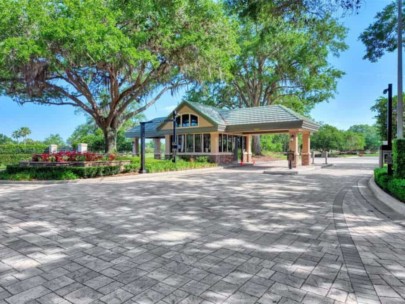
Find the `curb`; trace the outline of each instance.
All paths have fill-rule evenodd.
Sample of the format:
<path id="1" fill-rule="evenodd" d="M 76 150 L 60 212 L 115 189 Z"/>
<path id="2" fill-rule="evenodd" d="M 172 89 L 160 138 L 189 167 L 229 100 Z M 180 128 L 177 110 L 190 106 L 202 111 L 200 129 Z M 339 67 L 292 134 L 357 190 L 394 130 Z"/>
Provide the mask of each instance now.
<path id="1" fill-rule="evenodd" d="M 0 180 L 0 185 L 5 184 L 5 185 L 9 184 L 20 185 L 36 185 L 36 184 L 40 185 L 44 185 L 63 184 L 74 184 L 79 183 L 79 180 L 44 180 L 26 181 L 22 181 L 4 180 Z"/>
<path id="2" fill-rule="evenodd" d="M 391 196 L 384 191 L 375 183 L 374 178 L 375 177 L 371 177 L 369 181 L 369 187 L 378 200 L 398 213 L 402 215 L 405 215 L 405 203 L 403 203 L 395 198 Z"/>
<path id="3" fill-rule="evenodd" d="M 28 181 L 20 181 L 4 180 L 0 180 L 0 185 L 4 184 L 25 185 L 43 185 L 66 184 L 87 184 L 94 183 L 111 182 L 130 181 L 142 178 L 154 177 L 159 176 L 172 176 L 175 174 L 179 175 L 183 174 L 192 173 L 208 172 L 222 170 L 225 168 L 221 166 L 213 167 L 195 169 L 190 169 L 175 171 L 160 172 L 143 174 L 137 174 L 122 176 L 118 176 L 114 175 L 110 176 L 100 177 L 84 179 L 70 180 L 48 180 L 40 181 L 42 180 Z"/>

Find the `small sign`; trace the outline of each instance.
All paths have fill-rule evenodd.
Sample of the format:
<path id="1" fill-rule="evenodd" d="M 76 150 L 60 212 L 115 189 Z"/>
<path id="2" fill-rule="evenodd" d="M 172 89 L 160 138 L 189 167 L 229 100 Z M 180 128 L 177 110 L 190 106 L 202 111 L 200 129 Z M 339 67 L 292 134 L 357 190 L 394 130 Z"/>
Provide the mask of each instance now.
<path id="1" fill-rule="evenodd" d="M 383 157 L 383 162 L 387 164 L 391 165 L 393 164 L 392 157 L 392 151 L 390 150 L 384 150 L 382 151 Z"/>

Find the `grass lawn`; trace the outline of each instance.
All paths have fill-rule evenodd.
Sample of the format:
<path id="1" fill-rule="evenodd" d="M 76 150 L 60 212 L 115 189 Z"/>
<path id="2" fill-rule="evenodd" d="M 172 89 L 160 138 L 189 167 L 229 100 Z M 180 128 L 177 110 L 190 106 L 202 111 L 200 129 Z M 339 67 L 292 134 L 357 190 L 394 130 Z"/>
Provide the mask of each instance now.
<path id="1" fill-rule="evenodd" d="M 284 160 L 286 159 L 286 155 L 282 152 L 265 151 L 262 151 L 262 154 L 265 156 L 270 157 L 275 159 Z"/>

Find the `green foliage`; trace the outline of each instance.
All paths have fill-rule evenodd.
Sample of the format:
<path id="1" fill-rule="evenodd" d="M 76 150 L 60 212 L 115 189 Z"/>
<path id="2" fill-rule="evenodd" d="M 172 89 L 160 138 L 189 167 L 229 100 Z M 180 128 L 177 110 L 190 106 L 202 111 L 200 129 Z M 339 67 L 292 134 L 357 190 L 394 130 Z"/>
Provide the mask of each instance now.
<path id="1" fill-rule="evenodd" d="M 201 163 L 208 163 L 209 161 L 209 157 L 207 156 L 197 156 L 195 160 L 196 162 Z"/>
<path id="2" fill-rule="evenodd" d="M 6 171 L 7 175 L 25 174 L 29 176 L 29 179 L 35 179 L 44 180 L 53 179 L 57 180 L 64 179 L 71 179 L 68 177 L 79 178 L 92 178 L 102 176 L 106 176 L 118 174 L 120 171 L 120 166 L 109 166 L 87 167 L 29 167 L 11 166 L 7 166 Z"/>
<path id="3" fill-rule="evenodd" d="M 157 160 L 153 161 L 147 161 L 145 167 L 148 173 L 152 173 L 172 171 L 178 171 L 190 169 L 196 169 L 201 168 L 214 167 L 218 165 L 214 163 L 202 162 L 193 162 L 181 160 L 177 160 L 176 163 L 175 163 L 170 160 Z"/>
<path id="4" fill-rule="evenodd" d="M 0 154 L 0 165 L 4 165 L 17 164 L 21 161 L 24 161 L 31 160 L 32 156 L 32 154 Z"/>
<path id="5" fill-rule="evenodd" d="M 388 176 L 387 169 L 388 168 L 376 168 L 374 171 L 374 178 L 377 185 L 381 188 L 389 193 L 393 196 L 402 201 L 405 202 L 405 179 L 396 178 L 394 177 Z"/>
<path id="6" fill-rule="evenodd" d="M 321 126 L 317 132 L 311 137 L 311 145 L 314 149 L 322 151 L 339 150 L 343 145 L 343 132 L 339 130 L 336 127 L 326 124 Z"/>
<path id="7" fill-rule="evenodd" d="M 387 168 L 378 168 L 374 169 L 374 177 L 375 181 L 382 189 L 387 190 L 387 187 L 389 178 L 387 170 Z"/>
<path id="8" fill-rule="evenodd" d="M 366 53 L 363 58 L 375 62 L 379 60 L 383 56 L 385 52 L 394 52 L 397 48 L 397 27 L 398 21 L 396 1 L 387 5 L 382 11 L 377 13 L 374 21 L 359 37 L 366 47 Z"/>
<path id="9" fill-rule="evenodd" d="M 3 154 L 26 154 L 43 153 L 44 151 L 48 146 L 48 145 L 42 143 L 38 144 L 34 144 L 6 144 L 0 145 L 0 155 Z"/>
<path id="10" fill-rule="evenodd" d="M 364 4 L 362 0 L 336 0 L 332 1 L 328 0 L 308 0 L 304 1 L 300 0 L 275 0 L 271 1 L 265 0 L 252 1 L 240 0 L 225 0 L 226 5 L 236 14 L 243 17 L 257 18 L 258 14 L 264 11 L 270 14 L 277 15 L 288 15 L 292 21 L 297 17 L 301 16 L 303 13 L 307 14 L 312 18 L 322 18 L 326 15 L 340 11 L 343 9 L 343 11 L 356 12 L 360 9 L 362 3 Z"/>
<path id="11" fill-rule="evenodd" d="M 76 148 L 79 143 L 87 143 L 89 151 L 100 152 L 105 150 L 105 144 L 103 131 L 89 118 L 86 123 L 78 126 L 76 128 L 72 134 L 67 141 L 73 148 Z M 135 125 L 137 121 L 131 120 L 126 123 L 118 130 L 117 135 L 117 152 L 125 152 L 132 151 L 132 144 L 131 140 L 125 137 L 125 131 Z"/>
<path id="12" fill-rule="evenodd" d="M 332 96 L 336 88 L 336 82 L 344 73 L 332 67 L 328 61 L 328 55 L 337 55 L 347 47 L 343 41 L 346 30 L 332 18 L 328 16 L 320 20 L 311 19 L 304 14 L 300 16 L 293 22 L 286 16 L 281 17 L 262 10 L 255 19 L 247 18 L 239 18 L 241 25 L 238 33 L 241 52 L 232 66 L 232 73 L 234 77 L 225 81 L 217 81 L 201 85 L 197 83 L 188 93 L 186 99 L 202 102 L 211 105 L 230 107 L 250 107 L 274 104 L 283 104 L 301 112 L 308 112 L 315 104 L 326 100 Z"/>
<path id="13" fill-rule="evenodd" d="M 397 178 L 405 179 L 405 139 L 395 139 L 393 143 L 393 164 L 394 176 Z"/>
<path id="14" fill-rule="evenodd" d="M 289 135 L 285 134 L 277 134 L 275 135 L 263 135 L 260 137 L 261 145 L 262 149 L 265 151 L 280 152 L 284 152 L 288 150 Z"/>
<path id="15" fill-rule="evenodd" d="M 365 139 L 363 135 L 359 133 L 357 133 L 350 131 L 345 131 L 347 132 L 343 132 L 343 138 L 342 147 L 341 145 L 342 150 L 349 151 L 363 150 L 365 145 Z"/>
<path id="16" fill-rule="evenodd" d="M 187 92 L 186 99 L 192 101 L 223 107 L 233 108 L 238 107 L 253 107 L 277 104 L 284 105 L 303 114 L 309 114 L 310 110 L 318 103 L 325 101 L 332 97 L 335 93 L 337 81 L 344 74 L 329 63 L 328 56 L 336 56 L 347 47 L 343 40 L 347 31 L 334 19 L 327 15 L 319 19 L 310 17 L 304 12 L 295 16 L 292 21 L 289 9 L 284 14 L 268 9 L 264 2 L 257 6 L 257 11 L 254 18 L 238 14 L 233 7 L 229 7 L 229 14 L 240 22 L 238 34 L 238 41 L 241 52 L 231 66 L 232 78 L 217 80 L 213 82 L 197 83 Z M 253 154 L 261 154 L 260 143 L 254 136 Z"/>
<path id="17" fill-rule="evenodd" d="M 6 144 L 10 144 L 13 143 L 13 140 L 7 136 L 3 134 L 0 133 L 0 145 Z"/>
<path id="18" fill-rule="evenodd" d="M 14 138 L 18 141 L 19 137 L 20 138 L 26 139 L 27 136 L 31 134 L 31 130 L 27 127 L 21 127 L 20 129 L 16 130 L 12 133 L 12 137 Z"/>
<path id="19" fill-rule="evenodd" d="M 58 134 L 51 134 L 46 138 L 44 139 L 43 143 L 47 145 L 56 144 L 58 147 L 58 149 L 66 145 L 62 137 Z"/>
<path id="20" fill-rule="evenodd" d="M 395 179 L 390 179 L 387 186 L 387 189 L 389 193 L 393 194 L 393 196 L 404 202 L 405 202 L 405 179 L 399 179 L 393 178 Z"/>
<path id="21" fill-rule="evenodd" d="M 148 173 L 152 173 L 172 171 L 177 171 L 191 169 L 203 168 L 210 167 L 214 167 L 218 165 L 215 163 L 210 163 L 208 157 L 200 156 L 196 157 L 195 161 L 189 161 L 182 159 L 178 158 L 175 164 L 170 160 L 159 160 L 151 158 L 145 160 L 145 167 Z M 138 172 L 140 167 L 140 157 L 119 157 L 116 159 L 123 160 L 130 160 L 131 164 L 125 166 L 125 172 Z"/>
<path id="22" fill-rule="evenodd" d="M 0 172 L 0 179 L 7 180 L 65 180 L 83 178 L 92 178 L 102 176 L 108 176 L 120 173 L 135 173 L 139 172 L 140 166 L 140 158 L 138 157 L 121 156 L 116 159 L 119 160 L 131 160 L 130 164 L 124 166 L 121 172 L 119 166 L 76 167 L 22 167 L 15 165 L 8 165 L 5 172 Z M 192 162 L 179 159 L 175 164 L 170 160 L 158 160 L 151 158 L 146 160 L 146 169 L 148 173 L 152 173 L 193 169 L 213 167 L 217 166 L 217 164 L 208 162 L 208 158 L 201 157 Z"/>
<path id="23" fill-rule="evenodd" d="M 348 131 L 354 132 L 360 134 L 362 134 L 365 140 L 365 145 L 364 149 L 373 151 L 378 150 L 378 149 L 381 144 L 380 135 L 379 137 L 378 129 L 376 125 L 371 126 L 366 124 L 363 124 L 359 125 L 354 125 L 349 128 Z"/>
<path id="24" fill-rule="evenodd" d="M 376 113 L 375 117 L 376 119 L 376 126 L 381 140 L 386 140 L 387 138 L 387 119 L 388 103 L 388 99 L 385 97 L 379 97 L 371 108 L 372 111 Z M 396 111 L 393 111 L 392 125 L 393 133 L 393 138 L 395 138 L 397 133 L 397 118 Z M 393 96 L 393 109 L 396 109 L 397 105 L 397 96 Z"/>
<path id="25" fill-rule="evenodd" d="M 0 92 L 9 96 L 19 103 L 31 102 L 41 104 L 69 105 L 80 108 L 94 119 L 103 132 L 106 142 L 106 153 L 115 149 L 117 131 L 124 122 L 151 106 L 166 92 L 177 89 L 192 80 L 202 81 L 228 77 L 232 59 L 238 52 L 235 34 L 235 23 L 225 16 L 222 4 L 214 0 L 189 0 L 167 1 L 143 0 L 120 1 L 116 0 L 65 0 L 31 0 L 0 0 L 0 80 Z"/>

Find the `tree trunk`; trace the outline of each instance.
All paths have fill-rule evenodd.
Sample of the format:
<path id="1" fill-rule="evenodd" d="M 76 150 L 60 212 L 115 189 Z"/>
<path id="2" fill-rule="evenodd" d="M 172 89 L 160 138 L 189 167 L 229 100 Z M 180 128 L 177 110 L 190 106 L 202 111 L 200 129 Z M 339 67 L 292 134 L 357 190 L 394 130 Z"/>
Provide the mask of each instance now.
<path id="1" fill-rule="evenodd" d="M 260 135 L 253 135 L 252 137 L 253 139 L 253 143 L 252 147 L 253 151 L 252 151 L 254 155 L 262 155 L 261 150 Z"/>
<path id="2" fill-rule="evenodd" d="M 116 146 L 117 140 L 117 129 L 111 128 L 112 127 L 107 127 L 106 129 L 102 128 L 104 134 L 105 146 L 105 153 L 115 153 L 117 149 L 117 144 Z"/>

